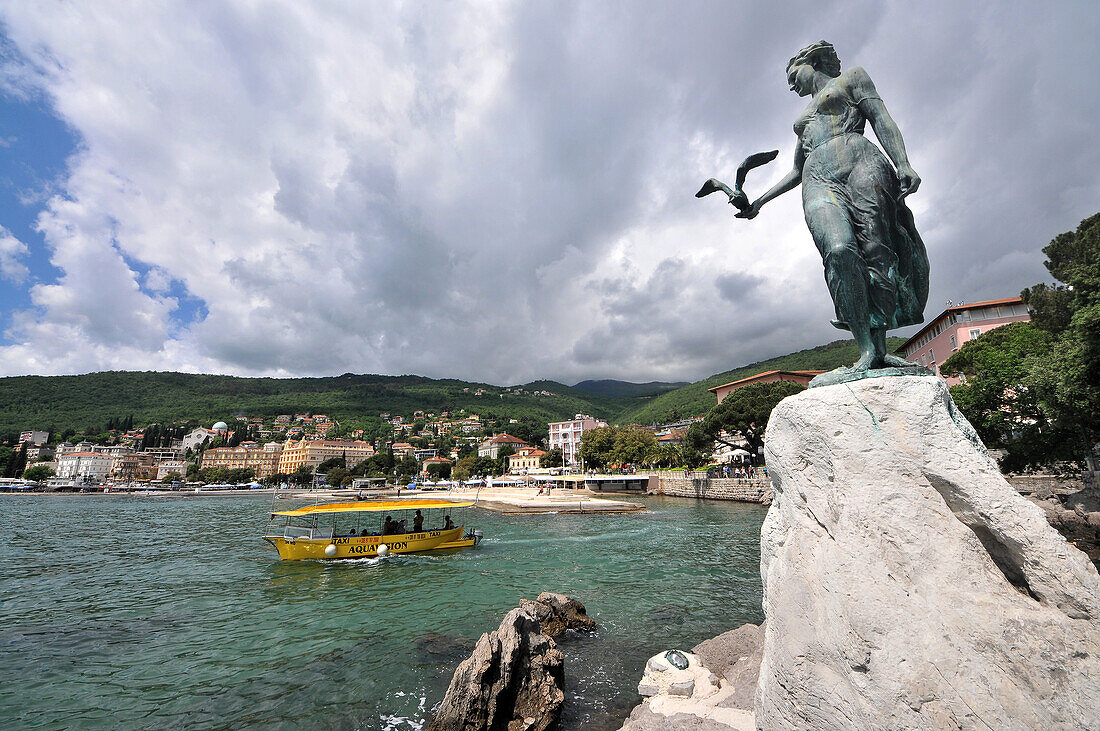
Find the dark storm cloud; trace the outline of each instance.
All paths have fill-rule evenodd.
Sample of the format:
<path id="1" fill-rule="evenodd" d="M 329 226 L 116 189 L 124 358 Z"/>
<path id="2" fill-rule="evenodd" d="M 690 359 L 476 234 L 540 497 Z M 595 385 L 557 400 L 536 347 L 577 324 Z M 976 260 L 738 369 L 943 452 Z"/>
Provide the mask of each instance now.
<path id="1" fill-rule="evenodd" d="M 0 362 L 6 372 L 58 372 L 127 365 L 245 373 L 411 372 L 510 384 L 542 378 L 692 379 L 845 335 L 829 326 L 831 306 L 795 191 L 772 203 L 753 222 L 735 221 L 723 202 L 691 196 L 707 177 L 730 178 L 740 159 L 755 151 L 780 149 L 777 161 L 752 173 L 745 188 L 756 196 L 790 167 L 795 139 L 791 125 L 804 104 L 785 87 L 784 64 L 801 46 L 824 37 L 835 44 L 844 66 L 865 66 L 900 127 L 923 186 L 911 202 L 932 261 L 931 317 L 944 302 L 1010 295 L 1044 277 L 1039 247 L 1093 211 L 1100 196 L 1100 151 L 1090 140 L 1100 101 L 1091 70 L 1100 14 L 1090 5 L 1009 6 L 943 3 L 910 5 L 852 2 L 725 4 L 536 2 L 505 5 L 371 5 L 343 12 L 303 3 L 276 4 L 270 14 L 231 4 L 214 9 L 148 11 L 128 25 L 106 22 L 121 9 L 58 19 L 32 6 L 3 12 L 13 41 L 28 57 L 57 61 L 25 84 L 42 86 L 89 148 L 44 216 L 53 263 L 64 272 L 89 258 L 121 252 L 110 313 L 96 309 L 95 279 L 71 275 L 32 292 L 37 309 L 23 313 Z M 174 304 L 128 285 L 125 260 L 151 265 L 206 304 L 206 318 L 182 328 L 169 321 Z M 71 315 L 73 302 L 86 303 L 80 317 L 116 317 L 114 329 L 143 335 L 121 351 Z M 91 225 L 118 220 L 116 241 L 101 243 Z M 134 38 L 160 38 L 154 58 Z M 48 348 L 60 334 L 80 348 Z"/>

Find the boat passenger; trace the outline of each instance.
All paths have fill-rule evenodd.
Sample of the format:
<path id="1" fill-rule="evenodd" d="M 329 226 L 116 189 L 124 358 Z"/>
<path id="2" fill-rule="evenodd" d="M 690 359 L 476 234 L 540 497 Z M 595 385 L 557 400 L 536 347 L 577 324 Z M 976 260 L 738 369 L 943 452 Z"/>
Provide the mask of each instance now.
<path id="1" fill-rule="evenodd" d="M 422 532 L 423 530 L 424 517 L 422 514 L 421 510 L 417 509 L 413 521 L 413 528 L 414 532 Z"/>
<path id="2" fill-rule="evenodd" d="M 383 526 L 382 535 L 392 534 L 396 532 L 396 525 L 393 520 L 391 515 L 386 515 Z"/>
<path id="3" fill-rule="evenodd" d="M 452 529 L 456 527 L 453 522 L 449 514 L 445 516 L 444 530 L 448 530 Z"/>

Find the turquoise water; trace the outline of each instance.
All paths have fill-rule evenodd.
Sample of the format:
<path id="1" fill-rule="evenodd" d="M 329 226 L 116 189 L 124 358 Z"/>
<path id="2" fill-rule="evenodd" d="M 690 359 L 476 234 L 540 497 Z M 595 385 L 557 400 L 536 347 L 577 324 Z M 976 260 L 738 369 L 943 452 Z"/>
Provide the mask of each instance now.
<path id="1" fill-rule="evenodd" d="M 689 646 L 747 621 L 760 622 L 759 527 L 766 510 L 752 505 L 645 497 L 646 514 L 511 516 L 472 510 L 471 521 L 487 535 L 480 548 L 443 555 L 397 556 L 353 562 L 283 562 L 259 536 L 266 525 L 270 498 L 88 496 L 4 496 L 0 507 L 0 728 L 254 728 L 419 729 L 442 697 L 455 666 L 519 599 L 550 589 L 579 598 L 602 628 L 595 636 L 566 637 L 567 710 L 562 724 L 568 729 L 617 728 L 633 704 L 645 659 L 663 648 Z"/>

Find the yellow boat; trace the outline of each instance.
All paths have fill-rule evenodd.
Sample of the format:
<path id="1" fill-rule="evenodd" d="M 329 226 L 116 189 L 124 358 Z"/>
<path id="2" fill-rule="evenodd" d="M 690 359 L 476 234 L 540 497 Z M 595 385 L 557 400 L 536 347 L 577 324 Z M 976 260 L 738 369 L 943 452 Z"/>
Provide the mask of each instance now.
<path id="1" fill-rule="evenodd" d="M 364 558 L 395 553 L 408 553 L 474 547 L 481 541 L 482 533 L 478 530 L 467 531 L 462 520 L 457 525 L 451 521 L 451 513 L 462 516 L 474 502 L 451 502 L 443 500 L 398 500 L 322 504 L 271 513 L 272 522 L 263 538 L 274 546 L 283 560 Z M 408 531 L 408 522 L 414 522 L 418 510 L 423 518 L 423 531 Z M 280 518 L 284 519 L 280 526 L 275 522 Z"/>

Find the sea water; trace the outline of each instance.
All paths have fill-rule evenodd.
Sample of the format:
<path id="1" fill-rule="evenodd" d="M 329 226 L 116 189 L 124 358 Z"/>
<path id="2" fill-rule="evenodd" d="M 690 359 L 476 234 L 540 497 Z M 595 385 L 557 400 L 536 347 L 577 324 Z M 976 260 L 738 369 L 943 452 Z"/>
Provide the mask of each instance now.
<path id="1" fill-rule="evenodd" d="M 496 628 L 506 611 L 546 590 L 580 598 L 601 628 L 593 636 L 571 634 L 561 639 L 567 679 L 566 729 L 614 729 L 640 699 L 635 692 L 646 658 L 666 648 L 687 648 L 724 630 L 762 619 L 758 532 L 766 510 L 756 505 L 652 497 L 640 498 L 650 512 L 630 514 L 508 516 L 472 509 L 469 520 L 487 536 L 478 548 L 439 555 L 399 555 L 348 562 L 283 562 L 261 536 L 272 500 L 258 496 L 167 498 L 85 495 L 0 497 L 0 728 L 248 728 L 421 729 L 445 691 L 456 665 L 468 655 L 480 634 Z"/>

